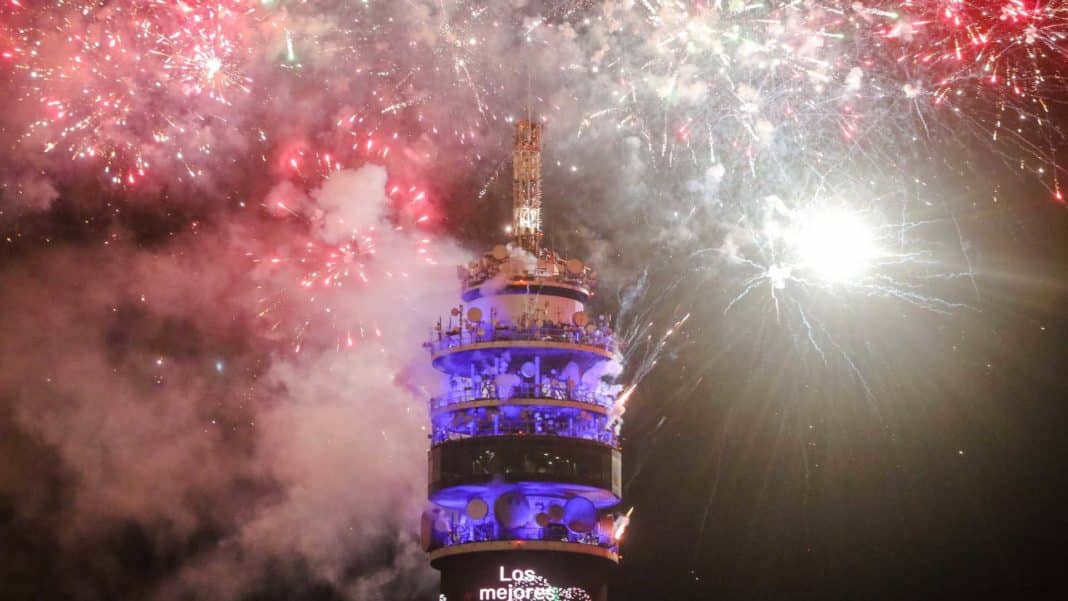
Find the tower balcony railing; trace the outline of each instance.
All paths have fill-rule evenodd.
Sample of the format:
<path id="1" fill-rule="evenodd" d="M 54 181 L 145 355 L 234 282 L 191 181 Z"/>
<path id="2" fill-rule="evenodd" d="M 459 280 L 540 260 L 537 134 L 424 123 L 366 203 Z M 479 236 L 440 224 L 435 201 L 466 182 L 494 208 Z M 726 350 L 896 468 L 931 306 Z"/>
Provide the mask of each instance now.
<path id="1" fill-rule="evenodd" d="M 447 532 L 436 532 L 432 535 L 430 551 L 442 548 L 471 543 L 495 541 L 545 541 L 581 544 L 599 547 L 618 553 L 618 545 L 610 536 L 594 532 L 580 534 L 571 531 L 561 524 L 551 524 L 546 527 L 524 527 L 513 529 L 498 528 L 496 524 L 488 523 L 469 526 L 458 526 Z"/>
<path id="2" fill-rule="evenodd" d="M 432 444 L 437 445 L 450 441 L 479 437 L 502 436 L 519 436 L 575 438 L 594 441 L 617 448 L 618 444 L 616 428 L 612 427 L 607 416 L 599 416 L 584 420 L 560 419 L 543 416 L 538 411 L 535 415 L 511 419 L 507 418 L 483 416 L 470 419 L 467 423 L 456 425 L 450 424 L 434 426 L 431 435 Z"/>
<path id="3" fill-rule="evenodd" d="M 587 289 L 592 288 L 597 281 L 592 271 L 586 266 L 578 273 L 570 273 L 567 269 L 565 261 L 548 252 L 542 258 L 534 269 L 526 269 L 521 273 L 513 275 L 510 279 L 514 281 L 528 281 L 532 279 L 551 280 Z M 499 276 L 504 261 L 489 260 L 482 264 L 476 263 L 470 266 L 462 280 L 464 288 L 473 288 Z"/>
<path id="4" fill-rule="evenodd" d="M 430 398 L 430 412 L 440 411 L 456 404 L 487 400 L 506 401 L 510 399 L 540 399 L 579 402 L 609 410 L 614 404 L 616 395 L 589 389 L 584 385 L 574 386 L 567 382 L 545 378 L 540 384 L 532 383 L 520 383 L 507 387 L 501 387 L 491 380 L 487 380 L 480 386 L 452 391 Z"/>
<path id="5" fill-rule="evenodd" d="M 424 345 L 434 354 L 459 347 L 481 343 L 524 341 L 565 343 L 595 347 L 613 353 L 617 351 L 615 337 L 611 332 L 600 329 L 589 329 L 568 324 L 552 323 L 525 327 L 517 325 L 504 325 L 483 329 L 466 329 L 457 328 L 439 333 Z"/>

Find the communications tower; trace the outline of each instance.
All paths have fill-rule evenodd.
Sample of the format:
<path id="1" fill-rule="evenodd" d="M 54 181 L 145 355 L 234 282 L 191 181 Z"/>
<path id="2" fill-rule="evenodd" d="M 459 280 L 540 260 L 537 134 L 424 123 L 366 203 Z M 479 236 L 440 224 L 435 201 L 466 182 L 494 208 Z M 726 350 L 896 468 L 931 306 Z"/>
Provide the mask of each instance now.
<path id="1" fill-rule="evenodd" d="M 541 124 L 523 119 L 515 127 L 512 243 L 496 246 L 476 261 L 460 268 L 461 301 L 435 329 L 428 344 L 434 368 L 444 373 L 445 393 L 430 399 L 429 505 L 422 519 L 422 541 L 433 566 L 441 572 L 441 601 L 606 600 L 608 578 L 619 560 L 617 535 L 626 518 L 612 512 L 621 496 L 621 456 L 618 437 L 620 422 L 614 411 L 620 387 L 609 381 L 619 370 L 619 358 L 610 322 L 585 311 L 595 286 L 594 272 L 579 259 L 567 259 L 542 245 L 540 160 Z"/>

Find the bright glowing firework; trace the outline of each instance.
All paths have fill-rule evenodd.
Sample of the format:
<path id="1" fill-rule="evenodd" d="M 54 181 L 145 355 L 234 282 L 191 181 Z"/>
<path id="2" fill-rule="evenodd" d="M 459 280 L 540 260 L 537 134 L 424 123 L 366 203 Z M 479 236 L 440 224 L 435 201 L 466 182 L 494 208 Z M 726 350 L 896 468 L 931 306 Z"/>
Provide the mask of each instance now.
<path id="1" fill-rule="evenodd" d="M 727 309 L 762 287 L 767 288 L 778 315 L 780 295 L 792 287 L 854 293 L 895 298 L 932 310 L 943 310 L 960 305 L 918 293 L 916 282 L 907 276 L 907 271 L 918 266 L 932 266 L 947 277 L 969 277 L 968 273 L 950 273 L 934 264 L 934 252 L 918 250 L 904 238 L 910 231 L 926 224 L 886 222 L 874 206 L 861 211 L 846 203 L 819 199 L 797 206 L 791 206 L 776 196 L 764 198 L 765 208 L 762 216 L 751 225 L 742 225 L 729 233 L 723 246 L 714 250 L 718 254 L 754 271 Z M 897 267 L 906 274 L 895 276 Z"/>
<path id="2" fill-rule="evenodd" d="M 873 300 L 901 304 L 925 311 L 944 313 L 967 307 L 964 301 L 939 295 L 937 283 L 959 279 L 976 288 L 968 254 L 960 241 L 953 253 L 934 242 L 957 227 L 952 217 L 913 221 L 893 220 L 881 210 L 886 203 L 878 196 L 861 203 L 861 189 L 856 187 L 850 201 L 820 195 L 807 201 L 787 201 L 772 195 L 761 200 L 762 207 L 729 227 L 721 246 L 694 253 L 700 271 L 712 265 L 728 264 L 739 277 L 717 278 L 717 283 L 733 291 L 723 310 L 728 316 L 748 315 L 752 331 L 763 331 L 768 322 L 785 331 L 803 357 L 811 349 L 825 363 L 831 355 L 840 358 L 869 392 L 865 378 L 852 357 L 853 351 L 843 340 L 850 328 L 842 329 L 842 316 L 854 314 L 859 306 L 871 306 Z M 710 256 L 718 257 L 724 263 L 707 261 Z M 930 231 L 943 232 L 931 237 Z"/>
<path id="3" fill-rule="evenodd" d="M 247 16 L 248 12 L 238 15 L 233 13 L 231 8 L 217 3 L 199 12 L 185 4 L 179 3 L 179 10 L 188 16 L 187 21 L 178 29 L 158 39 L 159 47 L 151 52 L 165 58 L 163 68 L 176 72 L 178 84 L 184 93 L 191 96 L 204 96 L 226 105 L 232 104 L 227 98 L 232 94 L 248 93 L 252 79 L 242 71 L 249 54 L 249 48 L 243 47 L 240 37 L 231 38 L 235 30 L 239 30 L 238 19 Z"/>
<path id="4" fill-rule="evenodd" d="M 872 227 L 861 216 L 842 207 L 830 207 L 819 209 L 813 209 L 795 217 L 796 223 L 788 223 L 784 232 L 776 222 L 766 224 L 768 237 L 774 242 L 779 237 L 789 248 L 796 266 L 830 283 L 851 283 L 863 278 L 883 253 L 877 245 Z M 776 275 L 771 276 L 775 287 L 782 288 L 794 269 L 791 265 L 775 265 L 768 271 L 774 271 Z"/>

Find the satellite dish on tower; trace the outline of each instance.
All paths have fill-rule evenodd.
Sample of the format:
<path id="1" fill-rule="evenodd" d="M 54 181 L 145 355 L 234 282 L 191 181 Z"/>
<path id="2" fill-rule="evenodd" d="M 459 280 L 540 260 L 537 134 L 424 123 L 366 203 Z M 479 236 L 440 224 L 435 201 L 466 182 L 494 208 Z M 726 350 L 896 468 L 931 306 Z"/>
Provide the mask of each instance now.
<path id="1" fill-rule="evenodd" d="M 509 254 L 507 248 L 503 245 L 495 245 L 491 251 L 491 256 L 499 261 L 502 261 L 508 258 Z"/>
<path id="2" fill-rule="evenodd" d="M 586 533 L 592 531 L 597 522 L 596 508 L 590 500 L 584 497 L 576 496 L 569 500 L 564 507 L 564 521 L 568 528 L 577 533 Z"/>
<path id="3" fill-rule="evenodd" d="M 471 322 L 480 322 L 482 319 L 482 311 L 477 307 L 473 307 L 468 310 L 467 315 L 467 319 Z"/>
<path id="4" fill-rule="evenodd" d="M 572 317 L 573 324 L 579 327 L 585 327 L 589 322 L 589 318 L 587 314 L 583 311 L 579 311 L 574 313 Z"/>
<path id="5" fill-rule="evenodd" d="M 583 262 L 578 259 L 570 259 L 565 262 L 565 267 L 570 274 L 575 275 L 581 275 L 583 272 L 585 267 Z"/>
<path id="6" fill-rule="evenodd" d="M 473 496 L 468 502 L 465 509 L 466 513 L 471 519 L 478 520 L 482 520 L 488 514 L 489 508 L 485 500 L 478 496 Z"/>
<path id="7" fill-rule="evenodd" d="M 531 521 L 531 508 L 525 495 L 517 489 L 503 493 L 497 498 L 494 505 L 494 514 L 499 525 L 509 529 L 517 528 Z"/>
<path id="8" fill-rule="evenodd" d="M 531 362 L 525 362 L 521 367 L 520 371 L 521 375 L 528 379 L 533 378 L 536 374 L 536 366 Z"/>
<path id="9" fill-rule="evenodd" d="M 552 504 L 549 509 L 548 513 L 552 521 L 557 522 L 562 520 L 564 516 L 564 507 L 559 504 Z"/>

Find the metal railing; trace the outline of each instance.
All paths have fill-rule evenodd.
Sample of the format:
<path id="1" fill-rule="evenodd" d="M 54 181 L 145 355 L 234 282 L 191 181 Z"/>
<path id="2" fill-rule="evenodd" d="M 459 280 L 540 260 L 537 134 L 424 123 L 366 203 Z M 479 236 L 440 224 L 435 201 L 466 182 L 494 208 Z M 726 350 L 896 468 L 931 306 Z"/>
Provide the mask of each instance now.
<path id="1" fill-rule="evenodd" d="M 455 440 L 459 440 L 477 437 L 502 436 L 538 436 L 576 438 L 600 442 L 614 447 L 618 446 L 614 428 L 609 427 L 608 417 L 602 415 L 585 420 L 578 420 L 566 418 L 546 417 L 500 418 L 495 419 L 487 417 L 472 418 L 469 422 L 461 425 L 434 425 L 431 437 L 433 445 Z"/>
<path id="2" fill-rule="evenodd" d="M 509 281 L 526 281 L 531 279 L 555 281 L 587 289 L 592 288 L 596 281 L 592 271 L 588 268 L 584 268 L 582 272 L 577 274 L 572 274 L 568 272 L 565 261 L 555 261 L 541 265 L 531 270 L 526 270 L 521 274 L 511 276 Z M 469 267 L 462 281 L 464 288 L 472 288 L 498 276 L 501 272 L 502 262 L 492 262 L 473 268 Z M 552 264 L 552 268 L 547 267 Z"/>
<path id="3" fill-rule="evenodd" d="M 582 534 L 572 532 L 561 524 L 552 524 L 546 527 L 526 527 L 514 529 L 497 528 L 496 524 L 487 523 L 468 526 L 460 525 L 447 532 L 434 532 L 432 536 L 431 550 L 470 543 L 496 541 L 547 541 L 576 543 L 600 547 L 616 552 L 617 544 L 608 536 L 593 532 Z"/>
<path id="4" fill-rule="evenodd" d="M 490 342 L 521 341 L 537 341 L 569 343 L 597 347 L 613 353 L 617 350 L 615 339 L 612 333 L 597 329 L 590 331 L 585 328 L 563 324 L 546 324 L 532 327 L 504 326 L 476 330 L 459 328 L 439 333 L 424 345 L 434 353 L 471 344 Z"/>
<path id="5" fill-rule="evenodd" d="M 505 401 L 512 398 L 546 399 L 572 401 L 594 405 L 605 408 L 611 408 L 615 401 L 615 395 L 593 391 L 585 386 L 571 386 L 564 383 L 554 382 L 547 378 L 539 385 L 532 383 L 518 383 L 504 390 L 490 379 L 478 387 L 452 391 L 431 398 L 429 402 L 431 411 L 443 409 L 453 404 L 483 400 L 496 400 Z"/>

